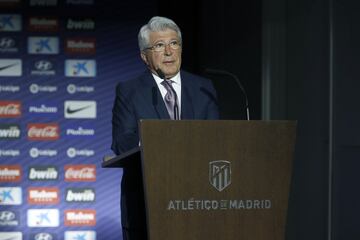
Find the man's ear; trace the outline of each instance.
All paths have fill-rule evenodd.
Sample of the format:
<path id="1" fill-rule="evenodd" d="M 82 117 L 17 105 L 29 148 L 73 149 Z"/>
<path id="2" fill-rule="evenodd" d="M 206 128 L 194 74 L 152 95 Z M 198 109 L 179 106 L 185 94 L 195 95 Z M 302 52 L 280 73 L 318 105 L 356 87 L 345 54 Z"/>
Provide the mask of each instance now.
<path id="1" fill-rule="evenodd" d="M 148 64 L 147 57 L 144 51 L 141 51 L 141 57 L 143 61 L 144 61 L 147 66 Z"/>

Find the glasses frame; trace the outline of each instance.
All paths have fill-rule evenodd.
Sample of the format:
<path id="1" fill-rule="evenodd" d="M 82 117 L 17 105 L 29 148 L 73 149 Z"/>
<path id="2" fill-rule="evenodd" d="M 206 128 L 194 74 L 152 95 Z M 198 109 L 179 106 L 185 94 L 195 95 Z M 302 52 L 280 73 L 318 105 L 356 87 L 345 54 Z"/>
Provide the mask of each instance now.
<path id="1" fill-rule="evenodd" d="M 181 44 L 178 40 L 171 40 L 170 42 L 166 43 L 161 41 L 149 47 L 145 48 L 145 50 L 151 50 L 155 52 L 164 52 L 166 50 L 166 46 L 170 46 L 168 47 L 173 50 L 177 50 L 181 48 L 182 45 Z M 178 45 L 174 45 L 176 46 L 175 48 L 173 47 L 175 46 L 170 44 L 174 44 L 175 43 Z M 158 48 L 162 48 L 161 49 L 157 49 L 157 47 L 158 46 Z M 161 45 L 162 43 L 162 46 L 159 46 L 158 45 Z"/>

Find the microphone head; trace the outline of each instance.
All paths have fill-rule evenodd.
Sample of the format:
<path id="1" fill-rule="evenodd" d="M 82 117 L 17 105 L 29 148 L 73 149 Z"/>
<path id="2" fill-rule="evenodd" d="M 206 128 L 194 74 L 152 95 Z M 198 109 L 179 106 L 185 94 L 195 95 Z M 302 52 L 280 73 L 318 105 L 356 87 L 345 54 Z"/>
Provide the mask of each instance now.
<path id="1" fill-rule="evenodd" d="M 158 68 L 155 70 L 158 75 L 160 78 L 165 80 L 165 75 L 161 69 L 159 68 Z"/>

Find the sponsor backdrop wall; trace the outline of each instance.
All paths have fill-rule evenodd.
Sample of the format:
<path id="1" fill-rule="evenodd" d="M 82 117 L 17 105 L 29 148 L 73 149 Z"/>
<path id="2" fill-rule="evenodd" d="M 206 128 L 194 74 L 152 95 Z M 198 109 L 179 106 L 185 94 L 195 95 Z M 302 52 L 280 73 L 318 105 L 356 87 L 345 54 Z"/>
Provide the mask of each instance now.
<path id="1" fill-rule="evenodd" d="M 139 57 L 136 39 L 138 28 L 154 14 L 153 1 L 139 2 L 121 1 L 121 5 L 115 1 L 73 0 L 31 0 L 27 1 L 13 0 L 0 0 L 0 240 L 7 239 L 17 240 L 22 239 L 50 240 L 61 239 L 84 240 L 103 239 L 121 239 L 120 209 L 119 204 L 121 169 L 101 169 L 102 156 L 110 154 L 111 132 L 111 111 L 116 83 L 131 78 L 145 69 Z"/>

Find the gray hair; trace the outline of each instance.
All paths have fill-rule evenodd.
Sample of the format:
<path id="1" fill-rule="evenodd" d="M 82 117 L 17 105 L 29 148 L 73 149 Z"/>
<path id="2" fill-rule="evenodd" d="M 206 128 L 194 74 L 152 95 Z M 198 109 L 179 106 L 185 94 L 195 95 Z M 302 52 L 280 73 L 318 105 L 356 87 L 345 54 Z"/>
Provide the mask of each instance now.
<path id="1" fill-rule="evenodd" d="M 150 32 L 155 32 L 164 31 L 168 29 L 174 30 L 177 34 L 179 38 L 180 42 L 181 45 L 182 43 L 182 38 L 180 29 L 174 21 L 170 19 L 165 17 L 155 16 L 150 19 L 148 23 L 141 27 L 141 28 L 138 34 L 138 43 L 140 50 L 140 51 L 144 51 L 146 48 L 150 47 L 149 44 L 149 40 Z"/>

